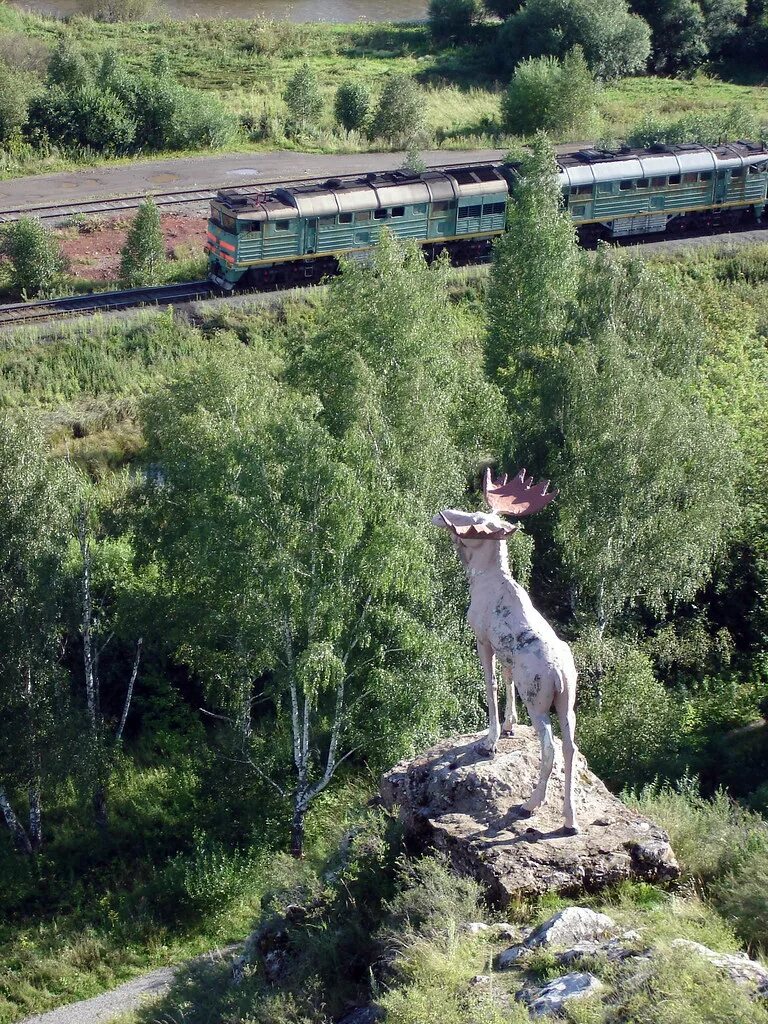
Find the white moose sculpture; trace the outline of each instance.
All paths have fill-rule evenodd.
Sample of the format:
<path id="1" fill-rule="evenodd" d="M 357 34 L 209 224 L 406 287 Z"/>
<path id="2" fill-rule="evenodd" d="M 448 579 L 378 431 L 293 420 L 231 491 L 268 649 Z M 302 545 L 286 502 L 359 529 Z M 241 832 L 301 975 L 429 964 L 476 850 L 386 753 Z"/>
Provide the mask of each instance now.
<path id="1" fill-rule="evenodd" d="M 491 756 L 495 753 L 500 734 L 495 663 L 498 658 L 506 687 L 505 734 L 512 734 L 517 720 L 515 685 L 527 709 L 541 744 L 540 779 L 534 791 L 517 813 L 527 817 L 545 802 L 548 782 L 553 768 L 555 752 L 549 711 L 554 703 L 560 721 L 565 771 L 564 819 L 566 833 L 579 832 L 573 809 L 573 770 L 575 754 L 575 699 L 577 674 L 571 650 L 534 607 L 526 590 L 511 577 L 505 540 L 521 526 L 501 519 L 501 514 L 523 516 L 542 510 L 558 493 L 547 491 L 548 481 L 534 485 L 533 478 L 526 478 L 524 469 L 508 484 L 506 475 L 499 483 L 492 480 L 490 469 L 485 469 L 484 496 L 492 514 L 447 509 L 434 516 L 432 524 L 447 529 L 469 579 L 471 601 L 466 618 L 476 635 L 478 652 L 485 678 L 488 708 L 489 734 L 480 747 Z"/>

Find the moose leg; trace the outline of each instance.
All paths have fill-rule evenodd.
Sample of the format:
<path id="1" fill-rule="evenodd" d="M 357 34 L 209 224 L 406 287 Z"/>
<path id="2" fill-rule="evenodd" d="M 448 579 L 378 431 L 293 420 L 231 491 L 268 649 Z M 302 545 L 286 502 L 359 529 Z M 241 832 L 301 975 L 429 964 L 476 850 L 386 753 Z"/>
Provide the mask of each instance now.
<path id="1" fill-rule="evenodd" d="M 511 669 L 506 666 L 502 666 L 502 677 L 504 681 L 506 690 L 505 718 L 502 727 L 502 734 L 507 735 L 513 735 L 514 731 L 514 727 L 518 722 L 518 718 L 516 706 L 515 688 Z"/>
<path id="2" fill-rule="evenodd" d="M 498 710 L 498 692 L 495 671 L 495 657 L 493 649 L 489 643 L 478 641 L 477 646 L 479 657 L 485 678 L 487 699 L 489 731 L 486 739 L 480 743 L 480 749 L 491 756 L 495 753 L 500 733 L 500 726 Z"/>
<path id="3" fill-rule="evenodd" d="M 530 797 L 522 806 L 525 811 L 532 812 L 538 808 L 545 801 L 547 786 L 553 768 L 555 751 L 550 716 L 545 713 L 531 713 L 531 719 L 539 737 L 541 749 L 541 761 L 539 782 Z"/>
<path id="4" fill-rule="evenodd" d="M 573 805 L 574 785 L 573 770 L 577 750 L 575 742 L 575 711 L 568 701 L 564 699 L 566 695 L 560 695 L 564 705 L 557 707 L 561 730 L 565 777 L 564 816 L 565 830 L 571 834 L 578 834 L 579 828 L 576 819 Z"/>

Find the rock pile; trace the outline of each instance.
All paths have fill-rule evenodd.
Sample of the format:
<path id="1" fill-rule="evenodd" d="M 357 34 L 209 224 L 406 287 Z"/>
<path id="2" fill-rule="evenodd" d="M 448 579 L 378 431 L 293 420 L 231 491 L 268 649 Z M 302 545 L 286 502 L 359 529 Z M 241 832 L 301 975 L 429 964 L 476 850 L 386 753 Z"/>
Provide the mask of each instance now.
<path id="1" fill-rule="evenodd" d="M 576 811 L 582 830 L 578 836 L 567 836 L 562 828 L 563 776 L 561 746 L 556 739 L 556 763 L 550 783 L 548 804 L 527 819 L 519 814 L 519 806 L 532 792 L 539 774 L 539 742 L 532 727 L 518 726 L 513 737 L 502 737 L 494 759 L 481 753 L 477 745 L 483 734 L 468 735 L 444 741 L 419 756 L 399 763 L 382 777 L 380 790 L 385 806 L 398 810 L 413 840 L 446 852 L 457 871 L 477 878 L 486 887 L 490 897 L 504 905 L 517 896 L 555 892 L 571 894 L 633 878 L 654 882 L 676 877 L 680 872 L 666 833 L 651 821 L 630 809 L 609 792 L 580 755 L 576 779 Z"/>

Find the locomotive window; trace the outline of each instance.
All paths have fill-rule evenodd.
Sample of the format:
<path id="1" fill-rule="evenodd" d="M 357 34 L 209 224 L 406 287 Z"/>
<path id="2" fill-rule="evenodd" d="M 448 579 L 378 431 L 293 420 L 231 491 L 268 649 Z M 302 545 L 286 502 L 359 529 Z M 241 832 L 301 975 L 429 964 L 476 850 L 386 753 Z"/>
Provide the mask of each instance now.
<path id="1" fill-rule="evenodd" d="M 286 231 L 290 230 L 290 220 L 279 220 L 274 222 L 274 227 L 276 231 Z"/>
<path id="2" fill-rule="evenodd" d="M 637 189 L 645 189 L 649 187 L 649 179 L 644 178 L 637 180 Z"/>
<path id="3" fill-rule="evenodd" d="M 227 214 L 222 214 L 221 222 L 223 227 L 228 231 L 232 233 L 236 233 L 237 229 L 235 217 Z"/>
<path id="4" fill-rule="evenodd" d="M 677 175 L 670 175 L 668 181 L 669 185 L 679 185 L 681 181 L 681 177 L 678 173 Z"/>
<path id="5" fill-rule="evenodd" d="M 454 208 L 454 201 L 437 201 L 432 203 L 432 213 L 442 213 Z"/>
<path id="6" fill-rule="evenodd" d="M 650 179 L 650 184 L 652 188 L 658 188 L 663 187 L 667 184 L 667 180 L 666 176 L 655 176 Z"/>
<path id="7" fill-rule="evenodd" d="M 635 181 L 629 180 L 622 180 L 619 186 L 622 191 L 635 189 L 636 185 Z"/>
<path id="8" fill-rule="evenodd" d="M 583 195 L 591 195 L 594 187 L 590 184 L 584 184 L 575 187 L 571 189 L 572 194 Z"/>
<path id="9" fill-rule="evenodd" d="M 339 224 L 347 224 L 352 223 L 352 213 L 340 213 L 338 218 Z"/>
<path id="10" fill-rule="evenodd" d="M 413 205 L 412 209 L 413 215 L 425 215 L 427 207 L 425 203 Z"/>
<path id="11" fill-rule="evenodd" d="M 702 171 L 699 176 L 701 181 L 711 181 L 713 176 L 712 171 Z"/>
<path id="12" fill-rule="evenodd" d="M 260 232 L 262 226 L 261 222 L 255 221 L 257 222 L 250 222 L 247 226 L 248 232 Z"/>
<path id="13" fill-rule="evenodd" d="M 748 169 L 748 174 L 757 174 L 759 173 L 759 169 L 757 165 L 751 165 Z"/>
<path id="14" fill-rule="evenodd" d="M 391 214 L 392 218 L 404 217 L 405 213 L 405 207 L 401 206 L 392 208 Z"/>
<path id="15" fill-rule="evenodd" d="M 696 172 L 688 172 L 682 175 L 682 182 L 687 184 L 694 183 L 698 180 L 698 176 Z"/>
<path id="16" fill-rule="evenodd" d="M 737 178 L 743 176 L 743 168 L 736 168 L 731 171 L 731 178 Z"/>
<path id="17" fill-rule="evenodd" d="M 335 216 L 326 216 L 318 219 L 318 227 L 322 228 L 326 228 L 330 227 L 335 226 Z"/>
<path id="18" fill-rule="evenodd" d="M 458 214 L 459 218 L 476 218 L 481 216 L 481 207 L 479 204 L 460 208 Z"/>
<path id="19" fill-rule="evenodd" d="M 613 182 L 598 182 L 597 189 L 598 193 L 613 193 Z"/>
<path id="20" fill-rule="evenodd" d="M 362 210 L 364 211 L 358 211 L 354 216 L 355 223 L 370 221 L 371 217 L 371 210 Z"/>
<path id="21" fill-rule="evenodd" d="M 374 219 L 386 219 L 388 215 L 388 209 L 378 209 L 374 211 Z"/>

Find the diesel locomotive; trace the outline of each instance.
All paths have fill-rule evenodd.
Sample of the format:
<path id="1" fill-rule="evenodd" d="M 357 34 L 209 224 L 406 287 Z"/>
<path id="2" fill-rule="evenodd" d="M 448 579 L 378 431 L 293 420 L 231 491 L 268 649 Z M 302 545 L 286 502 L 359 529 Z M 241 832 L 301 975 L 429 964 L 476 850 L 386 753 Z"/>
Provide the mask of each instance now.
<path id="1" fill-rule="evenodd" d="M 340 257 L 365 259 L 385 227 L 400 238 L 416 240 L 430 260 L 446 250 L 455 264 L 478 262 L 489 256 L 493 240 L 505 231 L 507 201 L 519 178 L 519 165 L 501 162 L 416 173 L 397 171 L 330 179 L 321 184 L 297 185 L 254 194 L 222 189 L 212 203 L 206 241 L 210 278 L 222 288 L 282 286 L 313 282 L 336 272 Z M 584 243 L 690 229 L 727 230 L 740 224 L 760 221 L 768 203 L 768 146 L 741 141 L 717 146 L 659 144 L 643 150 L 582 150 L 558 158 L 557 174 L 565 205 Z"/>

